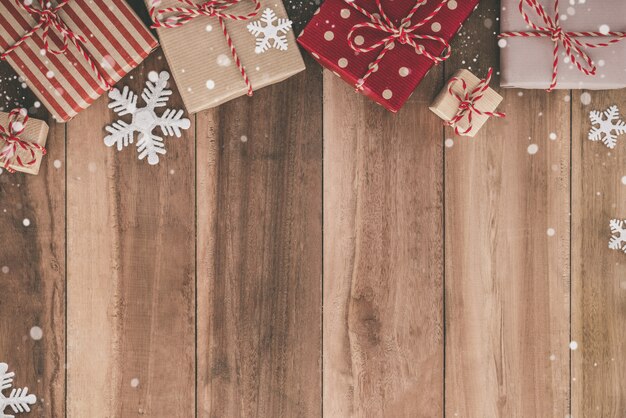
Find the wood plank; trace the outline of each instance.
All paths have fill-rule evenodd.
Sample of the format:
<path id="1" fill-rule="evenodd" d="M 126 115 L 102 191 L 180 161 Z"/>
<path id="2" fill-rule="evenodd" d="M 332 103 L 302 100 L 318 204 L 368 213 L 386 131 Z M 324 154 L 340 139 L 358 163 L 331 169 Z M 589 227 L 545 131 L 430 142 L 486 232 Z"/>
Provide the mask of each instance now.
<path id="1" fill-rule="evenodd" d="M 427 77 L 402 111 L 395 116 L 356 93 L 353 88 L 326 70 L 324 78 L 324 335 L 324 415 L 331 417 L 370 417 L 374 416 L 415 417 L 441 416 L 443 412 L 443 201 L 441 123 L 428 109 L 429 102 L 441 79 L 442 71 L 436 68 Z"/>
<path id="2" fill-rule="evenodd" d="M 321 214 L 322 160 L 322 82 L 320 68 L 307 59 L 308 70 L 281 83 L 256 92 L 252 98 L 244 97 L 198 115 L 198 381 L 198 417 L 314 417 L 320 415 L 321 393 L 321 291 L 322 257 Z"/>
<path id="3" fill-rule="evenodd" d="M 3 62 L 0 66 L 0 90 L 3 94 L 0 105 L 4 112 L 18 106 L 28 107 L 30 116 L 47 121 L 51 127 L 47 143 L 48 155 L 44 158 L 39 174 L 35 176 L 19 173 L 11 174 L 0 169 L 0 284 L 0 361 L 9 364 L 9 371 L 15 372 L 14 387 L 28 386 L 29 392 L 38 396 L 38 404 L 31 408 L 33 416 L 63 416 L 65 407 L 65 219 L 65 126 L 53 123 L 44 109 L 33 107 L 36 100 L 32 94 L 21 89 L 14 72 Z"/>
<path id="4" fill-rule="evenodd" d="M 446 417 L 563 417 L 568 414 L 569 382 L 569 154 L 570 144 L 569 125 L 570 105 L 562 99 L 569 93 L 560 91 L 549 94 L 543 91 L 517 90 L 500 90 L 505 99 L 499 110 L 507 112 L 506 120 L 489 120 L 475 138 L 453 137 L 452 129 L 446 129 L 446 137 L 453 140 L 445 150 L 446 327 Z M 493 36 L 497 31 L 498 1 L 483 1 L 452 46 L 456 53 L 446 64 L 448 78 L 459 68 L 468 68 L 482 79 L 490 66 L 497 68 L 497 46 Z M 493 77 L 492 86 L 498 86 L 498 77 Z M 551 132 L 557 135 L 555 140 L 550 139 Z"/>
<path id="5" fill-rule="evenodd" d="M 68 208 L 68 367 L 67 414 L 72 417 L 194 416 L 195 399 L 195 198 L 194 125 L 180 138 L 166 138 L 167 153 L 158 166 L 149 166 L 146 161 L 138 161 L 134 145 L 119 152 L 104 146 L 105 126 L 118 118 L 107 108 L 108 98 L 103 97 L 68 124 Z M 166 69 L 165 60 L 159 50 L 119 85 L 128 85 L 139 94 L 150 71 Z M 182 102 L 176 91 L 167 105 L 172 108 L 182 108 Z"/>
<path id="6" fill-rule="evenodd" d="M 610 219 L 626 219 L 626 186 L 623 179 L 626 174 L 626 152 L 623 135 L 618 140 L 617 146 L 613 151 L 601 144 L 587 140 L 588 132 L 591 127 L 589 116 L 591 110 L 603 110 L 612 105 L 619 105 L 622 119 L 626 118 L 625 91 L 596 92 L 576 91 L 572 99 L 573 111 L 573 183 L 572 238 L 574 242 L 572 260 L 573 281 L 572 300 L 572 339 L 578 343 L 578 349 L 572 352 L 572 416 L 577 417 L 619 418 L 626 416 L 626 331 L 624 327 L 624 314 L 626 310 L 626 254 L 608 249 Z"/>

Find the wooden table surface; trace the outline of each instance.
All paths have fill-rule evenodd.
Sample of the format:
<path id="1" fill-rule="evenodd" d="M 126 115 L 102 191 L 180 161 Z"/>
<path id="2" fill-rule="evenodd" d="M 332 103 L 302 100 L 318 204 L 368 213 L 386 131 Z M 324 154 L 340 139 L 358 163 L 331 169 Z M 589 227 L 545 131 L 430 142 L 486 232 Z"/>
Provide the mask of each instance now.
<path id="1" fill-rule="evenodd" d="M 587 140 L 589 111 L 618 104 L 626 111 L 626 92 L 501 90 L 506 120 L 490 120 L 475 139 L 455 137 L 427 107 L 454 71 L 463 67 L 483 76 L 489 66 L 498 67 L 498 0 L 484 0 L 453 43 L 454 57 L 431 71 L 402 111 L 392 116 L 306 57 L 308 70 L 284 82 L 192 117 L 192 127 L 181 138 L 168 140 L 168 153 L 157 167 L 138 161 L 132 148 L 120 153 L 103 145 L 104 126 L 116 119 L 105 96 L 66 125 L 51 123 L 48 153 L 39 176 L 0 174 L 0 362 L 9 363 L 17 386 L 28 386 L 40 399 L 30 416 L 47 417 L 442 417 L 626 417 L 626 254 L 608 249 L 610 218 L 626 218 L 626 145 L 623 138 L 614 151 Z M 32 105 L 35 101 L 5 64 L 0 67 L 2 106 Z M 168 69 L 159 49 L 120 84 L 139 90 L 149 71 Z M 285 2 L 299 32 L 316 7 L 310 0 Z M 141 0 L 131 3 L 146 18 Z M 590 105 L 580 100 L 583 93 L 591 95 Z M 33 115 L 49 118 L 42 107 Z M 176 93 L 171 104 L 183 106 Z"/>

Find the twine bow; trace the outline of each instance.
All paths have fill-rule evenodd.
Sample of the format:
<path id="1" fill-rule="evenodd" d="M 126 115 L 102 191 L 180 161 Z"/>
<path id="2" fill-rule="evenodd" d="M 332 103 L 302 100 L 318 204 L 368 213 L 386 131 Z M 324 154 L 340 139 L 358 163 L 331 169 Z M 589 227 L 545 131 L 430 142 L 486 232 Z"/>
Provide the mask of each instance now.
<path id="1" fill-rule="evenodd" d="M 244 80 L 248 89 L 248 95 L 252 97 L 253 89 L 244 67 L 239 58 L 234 45 L 225 25 L 225 20 L 246 21 L 256 16 L 261 7 L 260 0 L 253 0 L 255 7 L 252 12 L 245 14 L 237 15 L 225 12 L 231 7 L 241 2 L 243 0 L 211 0 L 198 4 L 193 0 L 176 0 L 188 7 L 172 7 L 160 9 L 157 8 L 162 0 L 153 0 L 152 6 L 150 10 L 150 15 L 154 23 L 152 28 L 175 28 L 180 27 L 196 18 L 200 16 L 215 17 L 218 19 L 234 60 Z"/>
<path id="2" fill-rule="evenodd" d="M 458 77 L 451 78 L 448 84 L 448 90 L 449 94 L 455 97 L 459 101 L 459 105 L 457 113 L 451 120 L 446 122 L 447 125 L 454 127 L 456 135 L 467 135 L 473 129 L 472 120 L 474 114 L 479 115 L 483 115 L 504 118 L 506 114 L 499 112 L 481 111 L 476 105 L 484 97 L 484 93 L 489 87 L 493 72 L 493 68 L 489 68 L 486 78 L 480 80 L 476 87 L 470 91 L 465 80 Z M 464 130 L 459 129 L 458 122 L 467 117 L 468 124 L 468 128 Z M 456 83 L 461 83 L 462 92 L 459 94 L 452 89 Z"/>
<path id="3" fill-rule="evenodd" d="M 556 87 L 558 71 L 559 51 L 561 44 L 565 49 L 565 51 L 571 62 L 580 71 L 587 75 L 595 75 L 597 70 L 596 65 L 584 49 L 605 47 L 623 40 L 626 36 L 626 32 L 615 32 L 611 31 L 601 32 L 572 32 L 564 31 L 560 25 L 559 0 L 554 1 L 554 17 L 549 16 L 542 5 L 536 0 L 519 0 L 519 10 L 525 22 L 532 28 L 535 32 L 504 32 L 498 36 L 502 38 L 513 37 L 548 37 L 554 42 L 553 57 L 553 67 L 551 84 L 547 91 L 552 91 Z M 597 43 L 580 41 L 579 37 L 615 37 L 604 42 Z M 539 24 L 534 23 L 524 8 L 524 4 L 528 5 L 543 22 Z"/>
<path id="4" fill-rule="evenodd" d="M 367 73 L 356 83 L 357 90 L 361 90 L 367 79 L 377 70 L 380 63 L 384 58 L 387 52 L 394 48 L 396 43 L 412 47 L 417 55 L 422 55 L 437 64 L 446 60 L 451 54 L 451 47 L 447 41 L 441 37 L 429 34 L 416 33 L 416 30 L 434 18 L 448 0 L 440 0 L 439 4 L 431 13 L 421 20 L 412 24 L 412 19 L 419 8 L 428 2 L 428 0 L 417 0 L 415 5 L 401 21 L 399 26 L 396 26 L 386 13 L 381 4 L 381 0 L 376 0 L 378 14 L 371 13 L 360 6 L 353 0 L 344 0 L 347 4 L 367 17 L 370 21 L 354 25 L 348 35 L 349 46 L 356 52 L 371 52 L 383 46 L 383 48 L 375 60 L 369 64 Z M 369 45 L 361 46 L 356 45 L 356 32 L 363 29 L 373 29 L 383 33 L 383 38 Z M 440 57 L 429 53 L 423 45 L 417 42 L 424 40 L 435 41 L 445 46 L 444 51 Z"/>
<path id="5" fill-rule="evenodd" d="M 28 121 L 28 118 L 26 109 L 14 109 L 9 114 L 9 120 L 7 128 L 0 125 L 0 140 L 5 142 L 4 147 L 0 149 L 0 166 L 4 167 L 8 172 L 13 173 L 16 171 L 9 166 L 15 165 L 26 168 L 34 165 L 37 161 L 36 152 L 39 151 L 45 156 L 47 152 L 46 149 L 38 144 L 25 141 L 19 138 L 23 132 Z M 20 155 L 20 150 L 26 151 L 29 156 L 24 160 Z"/>
<path id="6" fill-rule="evenodd" d="M 91 56 L 83 46 L 87 41 L 84 37 L 73 32 L 60 17 L 57 13 L 71 0 L 60 0 L 56 6 L 52 6 L 51 2 L 47 0 L 38 0 L 40 9 L 33 7 L 30 2 L 22 0 L 15 0 L 16 4 L 27 12 L 38 22 L 13 45 L 0 55 L 0 59 L 6 60 L 10 54 L 17 49 L 40 29 L 43 29 L 42 36 L 45 52 L 57 55 L 66 53 L 69 43 L 73 44 L 88 63 L 92 71 L 97 78 L 100 84 L 108 91 L 111 87 L 109 83 L 102 74 L 100 70 Z M 52 29 L 59 35 L 63 45 L 57 49 L 52 48 L 49 39 L 49 34 Z"/>

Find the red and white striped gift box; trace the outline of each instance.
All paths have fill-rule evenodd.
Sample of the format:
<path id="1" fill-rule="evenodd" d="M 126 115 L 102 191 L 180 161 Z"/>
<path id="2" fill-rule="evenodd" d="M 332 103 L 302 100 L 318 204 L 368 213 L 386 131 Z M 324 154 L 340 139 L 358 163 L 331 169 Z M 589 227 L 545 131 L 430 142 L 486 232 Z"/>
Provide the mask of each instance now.
<path id="1" fill-rule="evenodd" d="M 86 108 L 108 89 L 103 80 L 111 86 L 143 61 L 158 44 L 154 37 L 124 0 L 71 0 L 58 11 L 59 19 L 74 33 L 87 40 L 82 46 L 97 68 L 92 68 L 77 46 L 70 42 L 66 51 L 60 54 L 45 51 L 43 28 L 37 31 L 14 50 L 6 55 L 6 59 L 58 121 L 67 121 Z M 6 51 L 15 44 L 32 28 L 37 24 L 37 20 L 14 0 L 0 0 L 0 52 Z M 58 50 L 64 48 L 60 34 L 53 27 L 48 34 L 51 49 Z M 37 9 L 39 1 L 35 0 L 30 3 Z"/>

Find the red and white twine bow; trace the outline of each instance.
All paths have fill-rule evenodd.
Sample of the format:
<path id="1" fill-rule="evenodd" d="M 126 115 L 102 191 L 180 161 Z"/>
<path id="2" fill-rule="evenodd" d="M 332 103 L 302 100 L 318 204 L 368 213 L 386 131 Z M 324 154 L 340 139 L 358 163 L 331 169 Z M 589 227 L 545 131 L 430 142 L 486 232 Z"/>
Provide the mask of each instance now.
<path id="1" fill-rule="evenodd" d="M 38 22 L 12 46 L 0 55 L 0 59 L 4 60 L 8 58 L 8 55 L 17 49 L 40 29 L 43 29 L 42 36 L 45 51 L 56 55 L 63 54 L 67 51 L 70 42 L 72 43 L 88 63 L 92 71 L 97 78 L 100 84 L 108 91 L 111 87 L 103 75 L 88 51 L 83 46 L 87 41 L 84 37 L 73 32 L 60 17 L 57 13 L 71 0 L 60 0 L 56 6 L 52 6 L 51 2 L 47 0 L 38 0 L 40 8 L 32 7 L 32 1 L 19 0 L 15 0 L 16 4 L 27 12 Z M 59 35 L 63 45 L 57 49 L 52 48 L 49 39 L 49 33 L 52 28 Z"/>
<path id="2" fill-rule="evenodd" d="M 38 144 L 25 141 L 19 138 L 25 128 L 28 118 L 26 109 L 14 109 L 9 114 L 9 122 L 6 128 L 0 125 L 0 142 L 4 141 L 4 145 L 0 150 L 0 165 L 12 174 L 15 170 L 9 166 L 15 165 L 26 168 L 34 165 L 37 161 L 36 151 L 41 152 L 43 156 L 47 153 L 46 149 Z M 29 156 L 25 159 L 20 156 L 20 150 L 26 151 Z"/>
<path id="3" fill-rule="evenodd" d="M 424 56 L 437 64 L 446 60 L 451 55 L 451 48 L 448 42 L 441 37 L 429 34 L 416 33 L 417 29 L 424 25 L 435 17 L 448 0 L 440 0 L 440 3 L 429 15 L 413 24 L 412 19 L 419 8 L 428 2 L 428 0 L 417 0 L 415 5 L 401 21 L 397 27 L 385 12 L 380 0 L 375 0 L 379 13 L 371 13 L 360 6 L 353 0 L 344 0 L 347 4 L 367 17 L 370 21 L 354 25 L 348 35 L 349 46 L 356 52 L 371 52 L 383 46 L 382 50 L 374 61 L 369 64 L 367 73 L 359 80 L 356 86 L 358 90 L 362 89 L 365 82 L 378 67 L 388 51 L 395 47 L 396 42 L 412 47 L 416 54 Z M 355 41 L 357 31 L 365 28 L 377 30 L 386 36 L 368 46 L 358 46 Z M 442 55 L 436 56 L 428 52 L 424 46 L 417 42 L 424 40 L 437 42 L 445 46 Z"/>
<path id="4" fill-rule="evenodd" d="M 519 0 L 519 11 L 526 22 L 535 32 L 505 32 L 499 35 L 501 38 L 512 37 L 548 37 L 554 42 L 553 57 L 553 70 L 551 84 L 547 91 L 551 91 L 556 87 L 557 81 L 560 44 L 562 44 L 569 59 L 580 71 L 587 75 L 595 75 L 597 69 L 593 61 L 585 51 L 586 48 L 594 48 L 605 47 L 618 42 L 626 38 L 626 32 L 568 32 L 563 30 L 560 24 L 559 5 L 559 0 L 555 0 L 554 7 L 554 17 L 549 16 L 542 5 L 536 0 Z M 524 2 L 544 21 L 539 25 L 534 23 L 524 9 Z M 583 42 L 577 38 L 592 37 L 612 38 L 599 43 Z"/>
<path id="5" fill-rule="evenodd" d="M 234 45 L 225 25 L 225 20 L 244 21 L 256 17 L 261 6 L 260 0 L 252 0 L 256 6 L 253 11 L 249 13 L 239 15 L 231 14 L 226 12 L 229 8 L 241 2 L 243 0 L 211 0 L 198 4 L 193 0 L 176 0 L 188 7 L 173 7 L 157 9 L 162 0 L 153 0 L 152 6 L 150 10 L 150 15 L 154 23 L 153 28 L 175 28 L 180 27 L 199 16 L 216 17 L 221 25 L 222 30 L 230 49 L 233 58 L 241 74 L 248 89 L 248 95 L 252 97 L 253 89 L 244 67 L 239 58 Z"/>
<path id="6" fill-rule="evenodd" d="M 506 114 L 499 112 L 481 111 L 476 105 L 484 96 L 484 92 L 488 89 L 492 77 L 493 69 L 489 68 L 486 78 L 480 80 L 476 87 L 470 91 L 465 80 L 458 77 L 451 78 L 448 84 L 448 90 L 449 94 L 455 97 L 459 102 L 459 107 L 455 116 L 450 121 L 444 122 L 449 126 L 454 127 L 456 135 L 467 135 L 473 128 L 472 122 L 474 114 L 479 115 L 483 115 L 504 118 Z M 467 117 L 468 125 L 467 129 L 463 130 L 459 129 L 458 122 Z M 456 83 L 461 83 L 462 92 L 459 94 L 452 89 Z"/>

